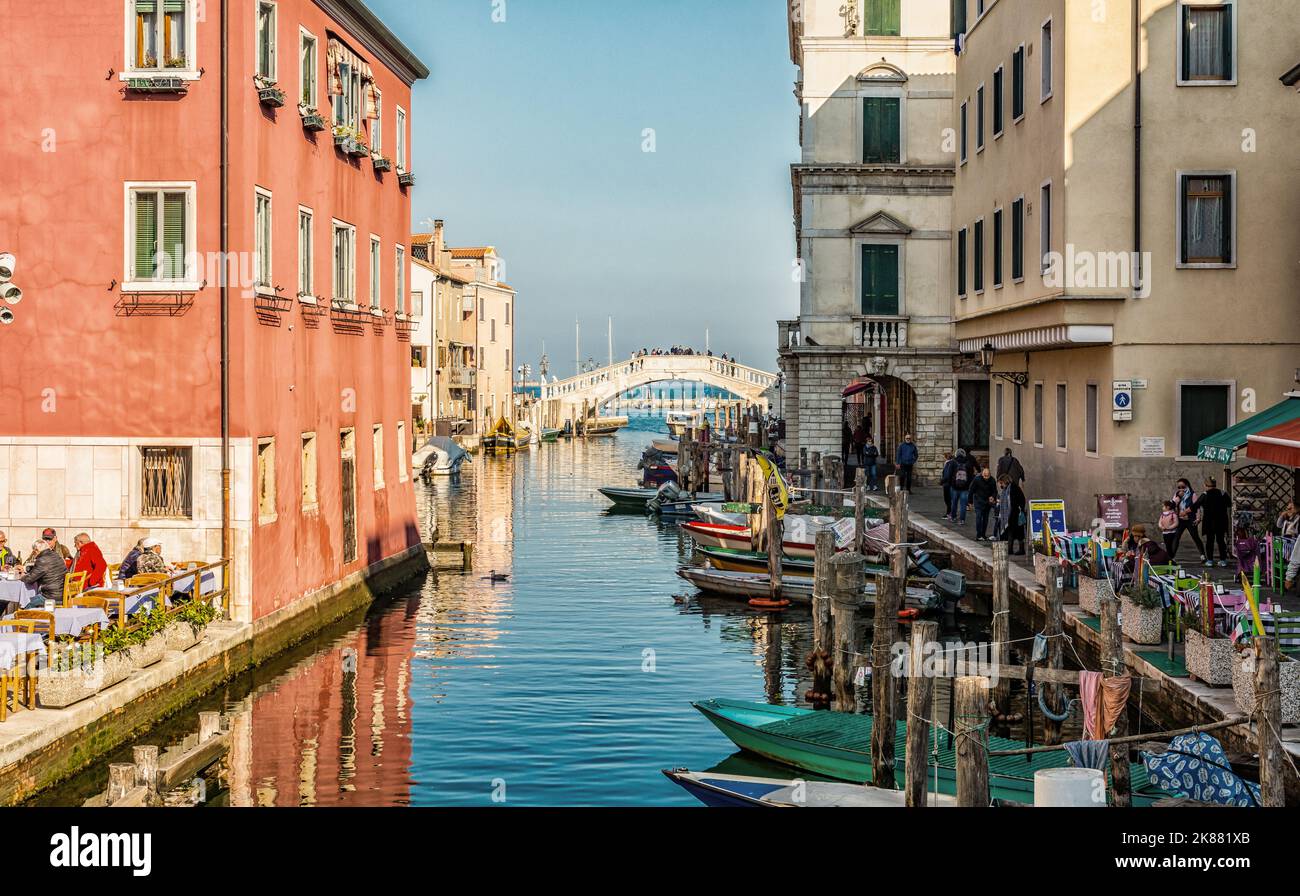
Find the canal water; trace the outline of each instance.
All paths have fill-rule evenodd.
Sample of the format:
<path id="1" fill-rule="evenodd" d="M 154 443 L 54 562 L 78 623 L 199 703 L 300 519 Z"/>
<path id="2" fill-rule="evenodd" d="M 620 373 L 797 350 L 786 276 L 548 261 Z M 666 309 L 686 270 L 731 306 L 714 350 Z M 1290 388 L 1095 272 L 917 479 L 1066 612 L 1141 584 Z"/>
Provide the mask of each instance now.
<path id="1" fill-rule="evenodd" d="M 812 645 L 808 613 L 796 608 L 778 617 L 759 614 L 734 601 L 698 596 L 674 572 L 689 555 L 689 543 L 675 525 L 640 516 L 608 513 L 597 485 L 635 485 L 637 461 L 651 434 L 664 431 L 662 417 L 637 416 L 617 437 L 543 445 L 512 458 L 475 457 L 457 479 L 416 485 L 423 509 L 437 514 L 441 539 L 475 543 L 475 569 L 431 574 L 232 682 L 135 741 L 166 746 L 196 729 L 196 711 L 219 708 L 233 716 L 231 756 L 207 792 L 212 805 L 565 805 L 691 805 L 694 801 L 660 773 L 677 766 L 792 777 L 790 770 L 743 756 L 690 705 L 693 700 L 718 697 L 797 704 L 810 683 L 803 662 Z M 45 805 L 75 805 L 105 788 L 108 762 L 130 758 L 130 745 L 33 801 Z M 951 635 L 978 638 L 985 621 L 966 617 L 972 629 Z M 494 583 L 493 570 L 510 578 Z"/>

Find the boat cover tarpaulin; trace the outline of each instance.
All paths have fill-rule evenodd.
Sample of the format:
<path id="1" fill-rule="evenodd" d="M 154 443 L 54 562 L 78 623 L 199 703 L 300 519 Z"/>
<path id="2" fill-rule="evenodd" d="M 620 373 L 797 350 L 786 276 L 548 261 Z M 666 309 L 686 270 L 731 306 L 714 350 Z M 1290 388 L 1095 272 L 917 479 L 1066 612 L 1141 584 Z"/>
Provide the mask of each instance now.
<path id="1" fill-rule="evenodd" d="M 1246 447 L 1250 436 L 1280 425 L 1300 420 L 1300 393 L 1288 393 L 1286 400 L 1249 418 L 1201 440 L 1198 446 L 1198 459 L 1228 464 L 1234 460 L 1236 452 Z"/>
<path id="2" fill-rule="evenodd" d="M 1248 436 L 1246 454 L 1250 459 L 1292 468 L 1300 468 L 1300 418 Z"/>
<path id="3" fill-rule="evenodd" d="M 1233 772 L 1218 740 L 1205 732 L 1193 735 L 1181 735 L 1172 739 L 1166 752 L 1141 754 L 1151 781 L 1170 794 L 1227 806 L 1250 807 L 1260 805 L 1260 789 L 1258 784 L 1245 781 Z"/>

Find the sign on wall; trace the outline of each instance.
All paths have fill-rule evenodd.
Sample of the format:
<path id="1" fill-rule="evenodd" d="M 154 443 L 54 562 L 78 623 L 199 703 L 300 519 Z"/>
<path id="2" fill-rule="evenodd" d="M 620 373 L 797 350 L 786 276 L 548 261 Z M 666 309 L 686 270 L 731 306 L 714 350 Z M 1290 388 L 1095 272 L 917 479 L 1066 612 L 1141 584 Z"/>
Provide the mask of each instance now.
<path id="1" fill-rule="evenodd" d="M 1133 403 L 1133 382 L 1127 381 L 1113 381 L 1113 421 L 1129 421 L 1133 419 L 1132 413 Z"/>
<path id="2" fill-rule="evenodd" d="M 1129 494 L 1097 494 L 1098 516 L 1103 522 L 1103 526 L 1109 530 L 1123 530 L 1129 528 Z"/>
<path id="3" fill-rule="evenodd" d="M 1165 438 L 1145 436 L 1140 438 L 1140 456 L 1145 457 L 1165 457 Z"/>

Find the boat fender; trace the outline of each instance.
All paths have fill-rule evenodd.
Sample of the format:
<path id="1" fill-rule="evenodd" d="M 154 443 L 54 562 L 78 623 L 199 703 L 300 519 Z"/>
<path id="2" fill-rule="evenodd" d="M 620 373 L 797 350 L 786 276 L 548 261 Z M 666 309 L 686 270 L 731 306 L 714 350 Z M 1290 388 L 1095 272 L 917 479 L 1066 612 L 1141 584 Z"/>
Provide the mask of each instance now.
<path id="1" fill-rule="evenodd" d="M 905 608 L 898 611 L 897 616 L 900 621 L 910 621 L 915 619 L 920 616 L 922 611 L 917 608 Z"/>
<path id="2" fill-rule="evenodd" d="M 1038 704 L 1041 711 L 1046 718 L 1058 723 L 1066 721 L 1072 715 L 1074 706 L 1080 702 L 1077 700 L 1072 700 L 1068 702 L 1063 712 L 1059 714 L 1051 711 L 1046 705 L 1045 696 L 1045 692 L 1041 687 L 1038 691 Z"/>
<path id="3" fill-rule="evenodd" d="M 1024 713 L 1018 712 L 1000 713 L 997 709 L 995 701 L 990 700 L 988 707 L 989 714 L 992 720 L 999 723 L 1014 724 L 1019 723 L 1024 721 Z"/>

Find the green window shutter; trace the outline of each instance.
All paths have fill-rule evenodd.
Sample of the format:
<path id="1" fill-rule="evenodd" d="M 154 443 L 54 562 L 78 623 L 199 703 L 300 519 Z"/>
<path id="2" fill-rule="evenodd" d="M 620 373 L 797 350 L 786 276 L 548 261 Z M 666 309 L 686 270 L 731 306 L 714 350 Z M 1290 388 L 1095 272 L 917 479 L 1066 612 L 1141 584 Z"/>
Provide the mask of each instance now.
<path id="1" fill-rule="evenodd" d="M 1179 252 L 1179 260 L 1183 263 L 1187 263 L 1189 256 L 1190 233 L 1191 225 L 1190 205 L 1188 194 L 1190 178 L 1182 175 L 1179 179 L 1179 212 L 1182 222 Z"/>
<path id="2" fill-rule="evenodd" d="M 900 163 L 900 99 L 888 97 L 863 97 L 863 163 L 892 164 Z"/>
<path id="3" fill-rule="evenodd" d="M 157 235 L 157 195 L 153 193 L 133 193 L 135 226 L 134 263 L 133 279 L 142 280 L 154 279 L 156 275 L 154 258 Z"/>
<path id="4" fill-rule="evenodd" d="M 186 0 L 164 0 L 164 12 L 169 13 L 181 13 L 185 12 Z"/>
<path id="5" fill-rule="evenodd" d="M 137 13 L 142 14 L 151 14 L 156 12 L 157 6 L 155 0 L 137 0 L 135 7 Z"/>
<path id="6" fill-rule="evenodd" d="M 866 31 L 867 35 L 886 36 L 898 36 L 900 32 L 900 0 L 867 0 L 866 7 Z"/>
<path id="7" fill-rule="evenodd" d="M 864 245 L 862 259 L 862 313 L 868 315 L 898 315 L 898 247 L 891 245 Z"/>
<path id="8" fill-rule="evenodd" d="M 166 256 L 163 265 L 162 276 L 168 279 L 183 279 L 185 274 L 186 234 L 186 195 L 182 193 L 169 193 L 164 195 L 164 208 L 161 252 Z"/>

